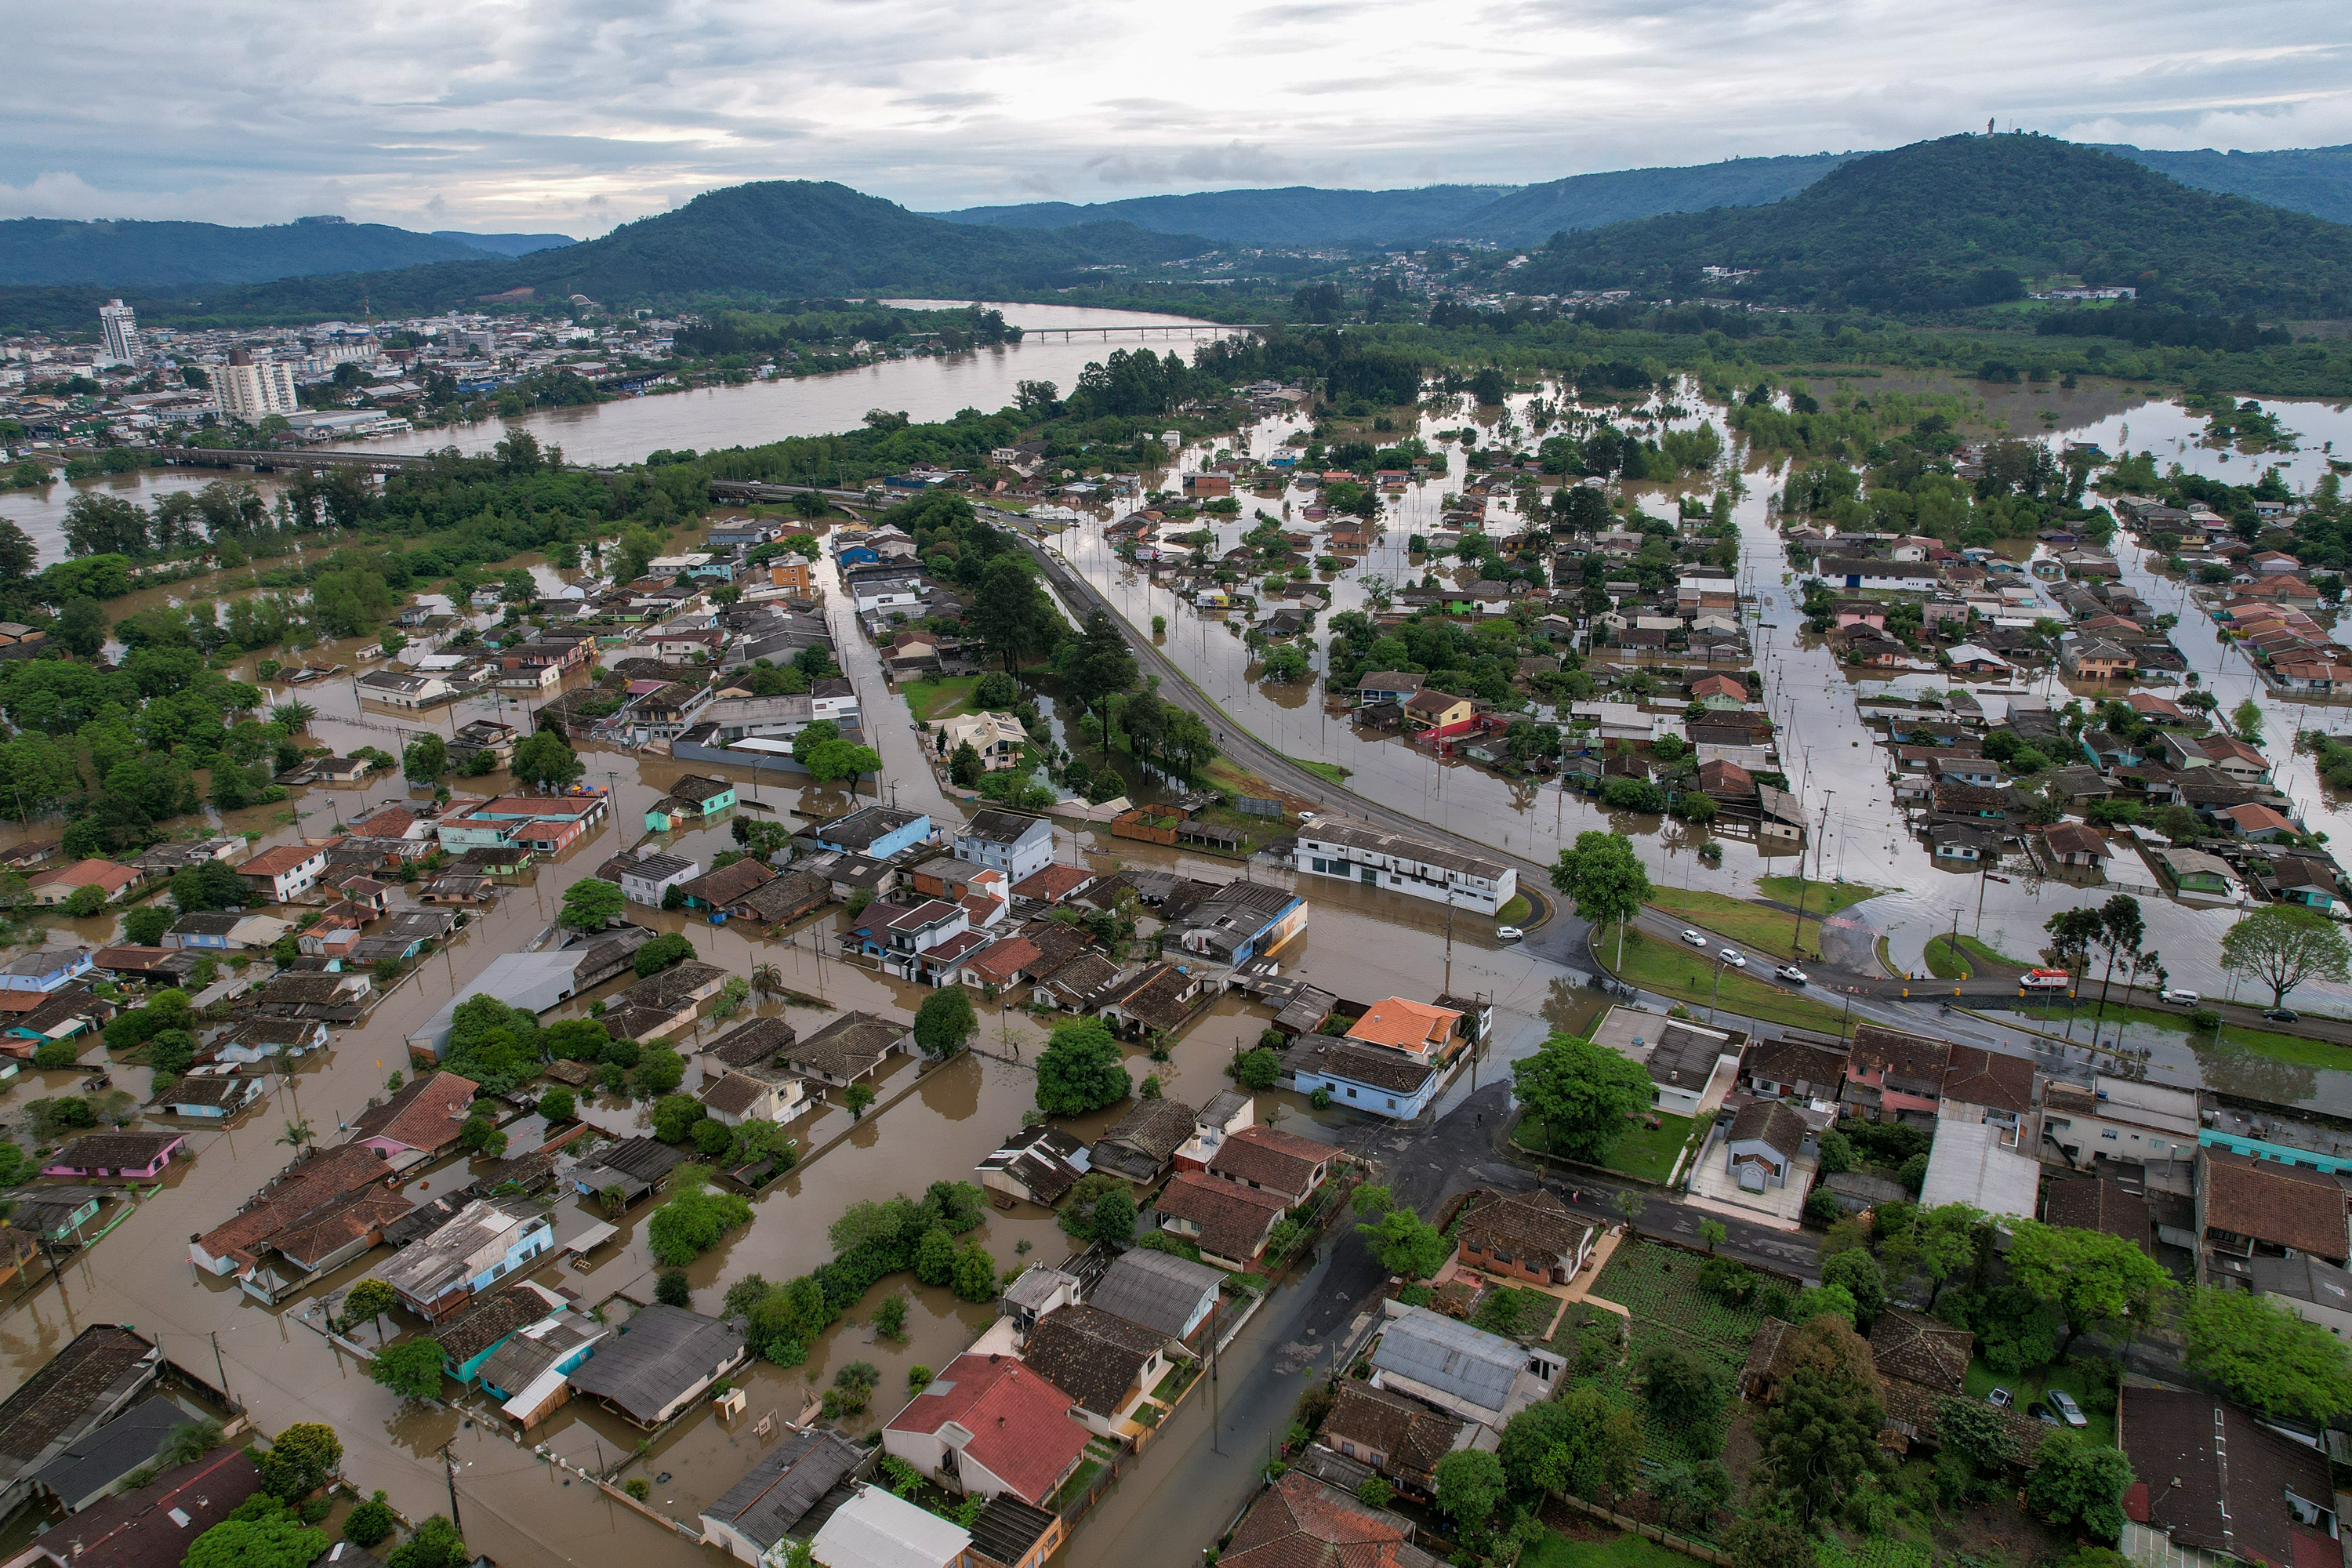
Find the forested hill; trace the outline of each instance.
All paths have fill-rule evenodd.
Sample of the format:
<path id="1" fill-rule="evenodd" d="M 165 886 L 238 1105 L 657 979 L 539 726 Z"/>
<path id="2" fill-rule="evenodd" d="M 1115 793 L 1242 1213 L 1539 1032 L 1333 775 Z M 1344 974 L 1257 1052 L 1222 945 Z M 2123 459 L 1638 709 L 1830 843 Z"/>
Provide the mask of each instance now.
<path id="1" fill-rule="evenodd" d="M 1539 244 L 1559 231 L 1591 228 L 1658 215 L 1772 203 L 1796 194 L 1857 154 L 1827 153 L 1732 160 L 1706 165 L 1635 169 L 1578 175 L 1520 189 L 1464 216 L 1448 232 L 1454 237 L 1517 245 Z"/>
<path id="2" fill-rule="evenodd" d="M 204 289 L 200 312 L 208 319 L 312 319 L 357 314 L 364 305 L 377 316 L 423 311 L 488 300 L 542 300 L 583 293 L 605 305 L 744 296 L 854 297 L 891 291 L 977 299 L 1005 289 L 1036 289 L 1067 280 L 1078 268 L 1104 263 L 1153 263 L 1212 248 L 1205 239 L 1153 234 L 1124 223 L 1097 223 L 1051 232 L 975 227 L 928 217 L 833 183 L 766 182 L 708 192 L 675 210 L 618 227 L 601 238 L 506 259 L 482 256 L 425 266 Z M 87 313 L 86 289 L 0 290 L 0 321 L 37 321 Z M 132 301 L 159 320 L 188 315 L 196 308 L 162 291 Z"/>
<path id="3" fill-rule="evenodd" d="M 2253 153 L 2204 149 L 2187 151 L 2154 151 L 2119 145 L 2100 148 L 2167 174 L 2184 184 L 2205 190 L 2239 195 L 2346 224 L 2352 224 L 2352 145 Z"/>
<path id="4" fill-rule="evenodd" d="M 1934 311 L 2016 297 L 2021 279 L 2073 274 L 2092 284 L 2125 284 L 2200 310 L 2271 316 L 2330 313 L 2352 306 L 2352 230 L 2309 216 L 2188 187 L 2126 159 L 2050 138 L 1955 136 L 1851 160 L 1798 195 L 1770 205 L 1654 217 L 1555 237 L 1510 279 L 1524 293 L 1645 284 L 1802 303 L 1847 304 L 1891 311 Z M 1706 266 L 1757 270 L 1760 276 L 1732 285 L 1705 279 Z"/>
<path id="5" fill-rule="evenodd" d="M 1372 245 L 1415 240 L 1458 232 L 1462 218 L 1516 189 L 1507 185 L 1444 185 L 1421 188 L 1373 191 L 1304 187 L 1236 190 L 1134 198 L 1084 205 L 1055 202 L 977 207 L 934 215 L 952 222 L 1059 230 L 1089 221 L 1119 220 L 1159 233 L 1197 235 L 1225 243 L 1272 246 Z"/>
<path id="6" fill-rule="evenodd" d="M 482 256 L 484 250 L 457 237 L 422 234 L 382 225 L 308 221 L 257 227 L 236 227 L 197 222 L 80 221 L 23 218 L 0 221 L 0 285 L 108 285 L 120 289 L 171 289 L 219 282 L 251 283 L 283 278 L 379 269 Z"/>

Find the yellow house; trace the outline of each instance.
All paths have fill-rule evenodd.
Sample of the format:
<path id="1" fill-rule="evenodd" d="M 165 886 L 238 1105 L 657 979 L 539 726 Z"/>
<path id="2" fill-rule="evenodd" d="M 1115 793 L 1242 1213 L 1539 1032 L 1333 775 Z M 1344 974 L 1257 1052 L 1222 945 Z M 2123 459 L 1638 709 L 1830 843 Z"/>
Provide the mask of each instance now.
<path id="1" fill-rule="evenodd" d="M 1425 688 L 1403 703 L 1403 711 L 1408 727 L 1418 730 L 1447 728 L 1467 721 L 1474 715 L 1475 708 L 1471 700 Z"/>

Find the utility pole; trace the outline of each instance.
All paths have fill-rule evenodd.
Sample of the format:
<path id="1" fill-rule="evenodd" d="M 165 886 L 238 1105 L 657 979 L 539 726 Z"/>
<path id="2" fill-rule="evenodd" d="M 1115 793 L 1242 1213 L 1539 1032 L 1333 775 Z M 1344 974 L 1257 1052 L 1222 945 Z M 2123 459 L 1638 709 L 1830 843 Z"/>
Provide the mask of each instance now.
<path id="1" fill-rule="evenodd" d="M 212 1331 L 209 1336 L 215 1354 L 216 1373 L 219 1377 L 222 1394 L 234 1400 L 226 1375 L 225 1365 L 220 1348 L 217 1331 Z"/>
<path id="2" fill-rule="evenodd" d="M 445 1462 L 445 1477 L 446 1480 L 452 1523 L 461 1539 L 464 1533 L 459 1515 L 457 1493 L 455 1482 L 455 1463 L 449 1450 L 450 1445 L 445 1442 L 440 1451 Z"/>

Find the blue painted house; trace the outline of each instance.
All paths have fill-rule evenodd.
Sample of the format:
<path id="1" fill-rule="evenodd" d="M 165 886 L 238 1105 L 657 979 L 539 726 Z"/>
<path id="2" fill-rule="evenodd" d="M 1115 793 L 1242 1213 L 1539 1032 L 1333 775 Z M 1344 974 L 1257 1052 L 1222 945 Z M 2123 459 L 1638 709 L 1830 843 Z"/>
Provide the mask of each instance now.
<path id="1" fill-rule="evenodd" d="M 646 810 L 646 826 L 648 832 L 666 832 L 674 827 L 694 826 L 737 805 L 737 787 L 728 780 L 687 774 L 671 786 L 669 793 Z"/>
<path id="2" fill-rule="evenodd" d="M 441 1228 L 400 1252 L 379 1273 L 404 1306 L 436 1325 L 468 1310 L 475 1298 L 552 1248 L 552 1228 L 548 1214 L 528 1198 L 476 1199 Z M 485 1343 L 479 1352 L 486 1354 L 492 1346 Z"/>
<path id="3" fill-rule="evenodd" d="M 932 832 L 929 814 L 877 805 L 857 810 L 805 829 L 801 837 L 818 847 L 884 860 L 929 840 Z"/>
<path id="4" fill-rule="evenodd" d="M 1302 1065 L 1293 1074 L 1297 1091 L 1311 1095 L 1318 1089 L 1327 1091 L 1335 1104 L 1391 1119 L 1410 1121 L 1426 1110 L 1441 1091 L 1446 1076 L 1438 1065 L 1407 1052 L 1334 1039 L 1317 1050 L 1311 1066 Z"/>
<path id="5" fill-rule="evenodd" d="M 45 949 L 26 953 L 0 967 L 0 989 L 50 993 L 89 973 L 93 966 L 92 952 L 86 948 L 70 949 Z"/>
<path id="6" fill-rule="evenodd" d="M 1309 907 L 1291 890 L 1243 879 L 1218 889 L 1207 898 L 1180 908 L 1171 900 L 1162 912 L 1179 947 L 1235 967 L 1276 950 L 1306 927 Z"/>

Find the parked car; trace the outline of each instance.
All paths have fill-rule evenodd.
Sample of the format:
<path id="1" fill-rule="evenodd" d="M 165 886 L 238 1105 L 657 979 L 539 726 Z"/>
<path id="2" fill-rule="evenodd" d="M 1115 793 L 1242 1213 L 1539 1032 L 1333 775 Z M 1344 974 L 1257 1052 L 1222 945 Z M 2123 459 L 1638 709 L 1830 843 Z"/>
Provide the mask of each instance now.
<path id="1" fill-rule="evenodd" d="M 2200 1001 L 2200 994 L 2195 990 L 2181 988 L 2167 988 L 2161 994 L 2161 999 L 2168 1003 L 2187 1006 L 2196 1006 Z"/>
<path id="2" fill-rule="evenodd" d="M 1986 1397 L 1987 1403 L 1997 1408 L 2009 1408 L 2013 1403 L 2013 1394 L 2004 1386 L 1996 1386 L 1989 1392 Z"/>
<path id="3" fill-rule="evenodd" d="M 1508 942 L 1522 940 L 1525 934 L 1523 930 L 1515 926 L 1497 926 L 1496 934 L 1498 941 Z"/>
<path id="4" fill-rule="evenodd" d="M 1721 961 L 1733 966 L 1744 969 L 1747 965 L 1746 956 L 1734 949 L 1727 947 L 1720 950 L 1718 955 Z"/>
<path id="5" fill-rule="evenodd" d="M 1780 967 L 1774 973 L 1781 979 L 1795 984 L 1801 985 L 1809 984 L 1809 976 L 1792 963 Z"/>
<path id="6" fill-rule="evenodd" d="M 2294 1010 L 2281 1007 L 2262 1010 L 2261 1016 L 2268 1021 L 2282 1023 L 2294 1023 L 2299 1021 L 2299 1016 Z"/>
<path id="7" fill-rule="evenodd" d="M 1681 940 L 1692 946 L 1702 949 L 1708 945 L 1708 938 L 1697 931 L 1685 929 L 1681 934 Z"/>
<path id="8" fill-rule="evenodd" d="M 2035 1401 L 2027 1407 L 2026 1413 L 2035 1420 L 2042 1424 L 2053 1426 L 2061 1426 L 2062 1422 L 2052 1407 L 2041 1401 Z"/>
<path id="9" fill-rule="evenodd" d="M 2076 1428 L 2087 1427 L 2087 1418 L 2074 1396 L 2063 1390 L 2049 1390 L 2045 1396 L 2047 1403 L 2067 1426 Z"/>

